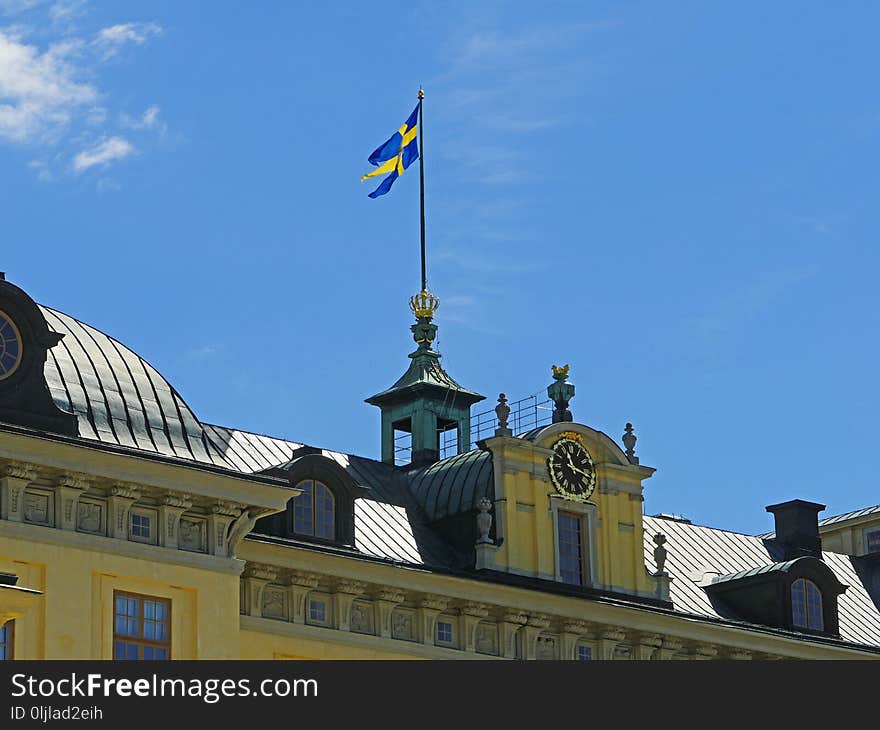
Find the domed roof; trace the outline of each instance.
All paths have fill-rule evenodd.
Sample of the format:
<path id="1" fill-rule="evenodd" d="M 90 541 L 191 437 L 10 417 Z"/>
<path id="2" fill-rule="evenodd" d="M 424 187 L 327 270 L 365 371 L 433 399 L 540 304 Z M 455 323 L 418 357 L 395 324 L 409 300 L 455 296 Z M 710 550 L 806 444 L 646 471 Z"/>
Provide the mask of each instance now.
<path id="1" fill-rule="evenodd" d="M 60 408 L 76 415 L 81 437 L 172 457 L 187 459 L 231 469 L 236 469 L 210 441 L 201 423 L 180 395 L 158 371 L 145 360 L 115 339 L 67 315 L 47 307 L 39 306 L 51 330 L 64 336 L 60 343 L 49 350 L 44 373 L 53 399 Z"/>

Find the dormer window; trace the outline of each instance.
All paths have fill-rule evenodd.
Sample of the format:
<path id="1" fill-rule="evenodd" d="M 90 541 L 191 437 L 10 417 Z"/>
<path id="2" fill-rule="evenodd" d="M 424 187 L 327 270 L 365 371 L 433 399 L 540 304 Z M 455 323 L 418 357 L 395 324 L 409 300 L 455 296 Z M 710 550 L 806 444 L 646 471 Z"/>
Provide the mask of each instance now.
<path id="1" fill-rule="evenodd" d="M 335 500 L 332 492 L 324 483 L 309 478 L 296 484 L 296 488 L 301 489 L 302 493 L 294 499 L 294 532 L 298 534 L 332 540 L 336 538 L 335 515 Z"/>
<path id="2" fill-rule="evenodd" d="M 794 626 L 819 631 L 824 631 L 824 626 L 822 602 L 822 594 L 816 584 L 809 580 L 801 578 L 794 581 L 791 586 L 792 620 Z"/>
<path id="3" fill-rule="evenodd" d="M 326 544 L 333 543 L 342 546 L 351 546 L 355 545 L 354 508 L 356 498 L 363 496 L 369 490 L 356 482 L 349 471 L 333 458 L 313 447 L 304 446 L 294 451 L 292 461 L 263 472 L 274 476 L 287 477 L 291 486 L 301 493 L 290 499 L 284 512 L 262 518 L 257 523 L 254 529 L 255 533 Z M 350 463 L 356 457 L 348 457 Z"/>

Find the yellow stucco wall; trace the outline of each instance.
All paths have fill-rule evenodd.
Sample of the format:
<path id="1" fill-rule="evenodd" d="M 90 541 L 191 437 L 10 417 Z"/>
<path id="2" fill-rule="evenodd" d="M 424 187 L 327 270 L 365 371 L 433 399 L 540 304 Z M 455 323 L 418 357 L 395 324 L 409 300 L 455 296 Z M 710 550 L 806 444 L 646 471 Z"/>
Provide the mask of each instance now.
<path id="1" fill-rule="evenodd" d="M 41 591 L 33 609 L 15 623 L 15 657 L 21 659 L 112 659 L 113 615 L 113 592 L 117 590 L 170 599 L 172 604 L 172 657 L 176 659 L 221 658 L 239 658 L 239 582 L 236 561 L 218 561 L 224 572 L 174 563 L 175 555 L 158 559 L 161 548 L 145 548 L 133 543 L 124 544 L 132 554 L 120 554 L 110 538 L 74 535 L 71 540 L 44 541 L 48 528 L 26 525 L 5 525 L 0 522 L 0 571 L 19 575 L 19 586 Z"/>

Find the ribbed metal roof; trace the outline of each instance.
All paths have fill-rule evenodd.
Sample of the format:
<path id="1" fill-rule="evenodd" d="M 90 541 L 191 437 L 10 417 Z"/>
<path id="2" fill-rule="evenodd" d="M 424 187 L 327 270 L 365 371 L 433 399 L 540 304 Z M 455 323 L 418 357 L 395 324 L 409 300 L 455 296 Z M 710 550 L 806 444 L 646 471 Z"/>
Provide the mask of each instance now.
<path id="1" fill-rule="evenodd" d="M 40 307 L 50 329 L 64 336 L 59 345 L 49 350 L 44 372 L 53 399 L 60 408 L 76 415 L 81 437 L 228 468 L 233 468 L 212 446 L 200 422 L 177 391 L 145 360 L 113 338 L 69 316 L 46 307 Z"/>
<path id="2" fill-rule="evenodd" d="M 668 555 L 665 568 L 672 578 L 670 590 L 674 609 L 692 614 L 719 617 L 703 587 L 717 577 L 755 570 L 771 568 L 777 564 L 762 538 L 659 518 L 644 516 L 644 551 L 646 564 L 650 572 L 655 572 L 653 535 L 659 531 L 667 537 L 666 547 Z M 880 612 L 859 577 L 851 557 L 825 551 L 822 559 L 848 589 L 838 597 L 839 621 L 841 638 L 848 641 L 880 647 Z"/>
<path id="3" fill-rule="evenodd" d="M 478 501 L 484 497 L 494 501 L 494 480 L 491 453 L 480 450 L 473 450 L 443 460 L 424 468 L 409 473 L 409 489 L 424 510 L 429 520 L 434 521 L 456 514 L 476 509 Z"/>
<path id="4" fill-rule="evenodd" d="M 346 470 L 355 482 L 370 489 L 366 496 L 355 500 L 355 545 L 358 550 L 371 556 L 402 563 L 443 567 L 461 567 L 464 558 L 430 529 L 425 513 L 409 492 L 405 474 L 391 465 L 365 458 L 323 449 L 322 455 L 335 461 Z M 297 449 L 304 444 L 214 425 L 204 425 L 212 445 L 229 461 L 243 471 L 254 472 L 267 470 L 288 463 Z"/>
<path id="5" fill-rule="evenodd" d="M 788 572 L 796 562 L 796 559 L 787 561 L 767 564 L 762 566 L 724 575 L 714 576 L 711 581 L 713 584 L 731 582 L 746 578 L 767 574 L 781 572 Z"/>
<path id="6" fill-rule="evenodd" d="M 880 505 L 877 505 L 842 514 L 819 520 L 820 527 L 872 515 L 880 515 Z"/>
<path id="7" fill-rule="evenodd" d="M 148 362 L 115 339 L 67 315 L 42 306 L 49 328 L 65 336 L 59 345 L 49 351 L 44 373 L 57 406 L 76 415 L 82 438 L 221 467 L 245 473 L 258 473 L 289 462 L 302 443 L 201 423 L 177 391 Z M 490 453 L 476 449 L 421 469 L 404 472 L 381 462 L 331 451 L 322 452 L 345 468 L 356 482 L 369 488 L 369 494 L 355 501 L 356 548 L 364 554 L 400 563 L 448 567 L 462 566 L 462 557 L 429 526 L 435 520 L 475 509 L 480 498 L 493 496 L 493 471 Z M 750 536 L 680 522 L 645 516 L 645 560 L 649 571 L 655 569 L 651 536 L 658 531 L 667 535 L 667 571 L 672 575 L 671 596 L 675 609 L 691 614 L 718 617 L 703 587 L 715 577 L 779 568 L 761 536 Z M 849 589 L 838 598 L 841 637 L 846 640 L 880 647 L 880 614 L 854 567 L 860 558 L 824 552 L 824 561 Z M 880 505 L 822 520 L 821 526 L 880 512 Z M 544 429 L 536 429 L 522 437 L 534 439 Z"/>

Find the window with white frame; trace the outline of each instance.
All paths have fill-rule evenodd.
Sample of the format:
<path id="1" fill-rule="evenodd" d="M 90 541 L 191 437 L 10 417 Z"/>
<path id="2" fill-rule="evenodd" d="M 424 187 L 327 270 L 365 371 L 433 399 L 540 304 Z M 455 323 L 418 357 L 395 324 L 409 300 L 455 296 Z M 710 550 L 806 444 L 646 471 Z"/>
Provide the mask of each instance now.
<path id="1" fill-rule="evenodd" d="M 449 646 L 453 645 L 455 640 L 454 621 L 449 617 L 440 617 L 437 622 L 436 627 L 436 640 L 437 644 Z"/>
<path id="2" fill-rule="evenodd" d="M 329 611 L 329 603 L 327 599 L 322 597 L 309 597 L 308 604 L 307 623 L 320 626 L 326 626 L 330 624 Z"/>

